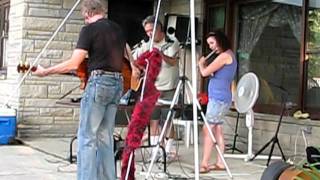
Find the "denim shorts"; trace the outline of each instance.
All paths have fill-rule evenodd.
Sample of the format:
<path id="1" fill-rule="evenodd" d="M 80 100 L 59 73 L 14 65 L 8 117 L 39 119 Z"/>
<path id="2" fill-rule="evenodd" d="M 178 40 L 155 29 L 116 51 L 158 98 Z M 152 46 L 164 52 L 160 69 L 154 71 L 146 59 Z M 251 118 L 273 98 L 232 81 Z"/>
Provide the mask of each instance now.
<path id="1" fill-rule="evenodd" d="M 215 125 L 219 124 L 223 124 L 223 121 L 224 123 L 226 113 L 228 112 L 231 105 L 231 103 L 229 103 L 217 100 L 210 98 L 207 106 L 206 115 L 206 119 L 209 124 Z"/>

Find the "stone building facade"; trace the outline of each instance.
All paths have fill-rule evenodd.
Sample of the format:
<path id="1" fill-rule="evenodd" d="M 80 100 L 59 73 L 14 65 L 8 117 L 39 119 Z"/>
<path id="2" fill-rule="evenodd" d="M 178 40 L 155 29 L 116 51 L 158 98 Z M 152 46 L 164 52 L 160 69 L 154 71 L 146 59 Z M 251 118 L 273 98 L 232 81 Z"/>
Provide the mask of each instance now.
<path id="1" fill-rule="evenodd" d="M 7 75 L 0 80 L 1 88 L 0 94 L 2 102 L 8 102 L 9 105 L 17 110 L 18 132 L 20 136 L 67 136 L 75 133 L 77 125 L 79 110 L 77 107 L 71 107 L 58 105 L 56 101 L 71 89 L 79 84 L 79 80 L 75 77 L 63 75 L 55 75 L 42 78 L 28 75 L 19 89 L 17 86 L 24 74 L 17 74 L 16 67 L 20 62 L 27 63 L 33 63 L 51 37 L 74 4 L 74 1 L 68 0 L 48 0 L 42 1 L 30 0 L 26 1 L 16 0 L 10 0 L 9 27 L 9 32 L 6 47 Z M 39 64 L 46 66 L 53 65 L 69 58 L 77 40 L 79 31 L 84 23 L 78 7 L 62 27 L 39 59 Z M 80 96 L 81 92 L 77 89 L 70 97 L 76 97 Z"/>

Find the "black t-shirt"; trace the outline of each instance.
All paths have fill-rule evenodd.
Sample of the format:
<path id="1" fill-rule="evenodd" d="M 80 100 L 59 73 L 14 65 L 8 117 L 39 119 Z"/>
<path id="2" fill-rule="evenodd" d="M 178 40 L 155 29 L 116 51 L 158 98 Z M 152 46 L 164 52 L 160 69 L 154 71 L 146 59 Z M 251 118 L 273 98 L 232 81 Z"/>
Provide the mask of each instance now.
<path id="1" fill-rule="evenodd" d="M 97 69 L 102 70 L 116 72 L 121 72 L 122 68 L 123 57 L 125 44 L 125 39 L 122 31 L 119 25 L 107 19 L 103 18 L 95 22 L 87 25 L 82 28 L 79 37 L 76 47 L 78 49 L 83 49 L 88 51 L 89 60 L 88 63 L 88 72 L 90 72 Z"/>

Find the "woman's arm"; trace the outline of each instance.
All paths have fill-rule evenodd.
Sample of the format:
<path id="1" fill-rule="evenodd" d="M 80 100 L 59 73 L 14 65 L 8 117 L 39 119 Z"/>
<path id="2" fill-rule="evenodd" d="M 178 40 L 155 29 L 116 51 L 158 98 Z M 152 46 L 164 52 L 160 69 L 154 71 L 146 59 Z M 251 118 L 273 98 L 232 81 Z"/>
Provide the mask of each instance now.
<path id="1" fill-rule="evenodd" d="M 224 52 L 222 53 L 216 57 L 214 61 L 207 66 L 205 64 L 206 58 L 202 56 L 199 60 L 199 64 L 198 62 L 200 74 L 204 77 L 206 77 L 212 74 L 221 68 L 226 64 L 230 64 L 232 61 L 232 57 L 227 53 Z"/>

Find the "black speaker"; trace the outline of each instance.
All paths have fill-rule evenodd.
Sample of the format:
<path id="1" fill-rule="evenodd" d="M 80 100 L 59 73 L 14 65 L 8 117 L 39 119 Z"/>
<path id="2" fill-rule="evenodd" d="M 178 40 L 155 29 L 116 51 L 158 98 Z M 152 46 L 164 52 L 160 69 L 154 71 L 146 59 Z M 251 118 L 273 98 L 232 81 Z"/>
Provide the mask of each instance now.
<path id="1" fill-rule="evenodd" d="M 166 34 L 170 37 L 176 36 L 175 37 L 178 39 L 180 43 L 185 43 L 189 41 L 190 41 L 191 33 L 191 25 L 190 18 L 188 15 L 170 14 L 166 14 L 165 16 L 164 27 L 165 31 L 166 29 Z M 198 20 L 196 17 L 195 19 L 195 29 L 197 35 L 197 33 Z"/>

